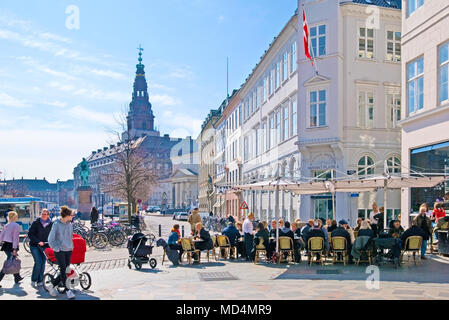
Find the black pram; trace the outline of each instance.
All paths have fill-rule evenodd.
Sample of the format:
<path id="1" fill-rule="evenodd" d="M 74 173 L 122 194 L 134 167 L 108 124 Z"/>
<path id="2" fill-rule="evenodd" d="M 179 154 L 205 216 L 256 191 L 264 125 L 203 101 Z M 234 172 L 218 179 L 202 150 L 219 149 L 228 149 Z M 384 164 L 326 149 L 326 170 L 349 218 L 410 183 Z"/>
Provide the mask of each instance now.
<path id="1" fill-rule="evenodd" d="M 374 262 L 377 266 L 378 265 L 384 264 L 389 262 L 394 264 L 396 269 L 400 264 L 401 244 L 401 240 L 381 233 L 378 238 L 374 239 L 375 243 L 376 252 L 376 256 Z"/>
<path id="2" fill-rule="evenodd" d="M 153 235 L 145 235 L 141 233 L 137 233 L 128 238 L 127 248 L 130 256 L 128 260 L 128 266 L 131 270 L 131 263 L 135 265 L 136 270 L 140 270 L 143 263 L 149 263 L 152 269 L 156 268 L 157 263 L 156 259 L 150 257 L 151 253 L 152 255 L 153 243 L 156 237 Z M 150 238 L 150 245 L 146 245 L 146 242 L 149 240 L 148 237 Z"/>

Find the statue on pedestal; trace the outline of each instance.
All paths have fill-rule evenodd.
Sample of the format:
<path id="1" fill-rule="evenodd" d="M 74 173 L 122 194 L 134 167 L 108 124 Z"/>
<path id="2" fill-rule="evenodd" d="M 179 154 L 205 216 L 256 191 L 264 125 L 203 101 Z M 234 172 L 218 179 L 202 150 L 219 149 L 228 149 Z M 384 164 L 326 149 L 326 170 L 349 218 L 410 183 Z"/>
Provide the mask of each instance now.
<path id="1" fill-rule="evenodd" d="M 91 172 L 90 171 L 88 163 L 84 157 L 83 160 L 80 164 L 80 176 L 82 184 L 82 186 L 89 186 L 88 178 L 89 178 Z"/>

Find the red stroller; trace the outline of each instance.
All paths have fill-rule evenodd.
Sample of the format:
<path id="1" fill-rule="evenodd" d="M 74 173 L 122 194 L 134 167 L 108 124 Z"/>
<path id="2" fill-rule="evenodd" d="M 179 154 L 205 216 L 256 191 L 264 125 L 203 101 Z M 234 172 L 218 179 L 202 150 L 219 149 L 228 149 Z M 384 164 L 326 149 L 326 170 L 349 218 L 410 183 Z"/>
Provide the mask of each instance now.
<path id="1" fill-rule="evenodd" d="M 72 240 L 74 245 L 72 253 L 70 271 L 67 275 L 67 282 L 65 286 L 61 284 L 57 287 L 58 292 L 63 293 L 68 289 L 74 289 L 79 285 L 85 290 L 89 289 L 91 285 L 91 276 L 86 272 L 79 273 L 78 268 L 85 260 L 86 242 L 80 235 L 74 234 Z M 52 248 L 48 248 L 43 251 L 52 270 L 44 275 L 44 288 L 48 291 L 53 282 L 59 275 L 59 267 Z"/>

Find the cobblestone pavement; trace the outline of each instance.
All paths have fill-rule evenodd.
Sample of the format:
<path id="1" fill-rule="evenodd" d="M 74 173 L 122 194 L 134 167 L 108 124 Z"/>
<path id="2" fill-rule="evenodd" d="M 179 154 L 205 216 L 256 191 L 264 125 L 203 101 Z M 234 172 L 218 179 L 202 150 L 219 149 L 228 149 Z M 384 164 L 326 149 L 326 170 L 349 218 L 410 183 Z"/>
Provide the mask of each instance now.
<path id="1" fill-rule="evenodd" d="M 89 250 L 87 261 L 80 269 L 90 273 L 92 280 L 92 287 L 87 291 L 77 292 L 77 299 L 83 300 L 110 299 L 172 299 L 176 300 L 191 299 L 208 299 L 229 300 L 248 299 L 253 300 L 310 299 L 449 299 L 449 258 L 432 256 L 421 265 L 407 264 L 396 270 L 388 264 L 379 268 L 379 282 L 374 283 L 368 281 L 372 271 L 365 266 L 343 265 L 308 266 L 307 263 L 274 265 L 266 263 L 256 264 L 239 261 L 212 260 L 208 264 L 206 260 L 199 265 L 183 265 L 176 267 L 169 262 L 161 263 L 161 248 L 156 248 L 154 256 L 159 264 L 152 270 L 148 264 L 144 264 L 142 270 L 128 269 L 126 248 L 116 248 L 105 250 Z M 0 291 L 0 299 L 53 299 L 42 288 L 36 289 L 31 287 L 29 275 L 31 271 L 30 267 L 23 269 L 24 280 L 20 285 L 14 285 L 12 276 L 5 276 Z M 164 239 L 168 235 L 169 228 L 174 222 L 171 218 L 155 217 L 151 216 L 146 219 L 151 232 L 161 222 Z M 57 299 L 65 299 L 65 295 L 60 295 Z"/>

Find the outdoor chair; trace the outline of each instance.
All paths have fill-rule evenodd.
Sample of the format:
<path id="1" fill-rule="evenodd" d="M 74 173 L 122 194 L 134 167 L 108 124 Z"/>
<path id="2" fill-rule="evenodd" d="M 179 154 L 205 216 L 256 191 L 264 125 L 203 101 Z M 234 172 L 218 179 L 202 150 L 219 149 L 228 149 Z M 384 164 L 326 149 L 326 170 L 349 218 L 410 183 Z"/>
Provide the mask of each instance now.
<path id="1" fill-rule="evenodd" d="M 217 257 L 216 248 L 218 248 L 218 244 L 217 239 L 218 236 L 212 235 L 211 237 L 213 245 L 213 248 L 211 249 L 216 261 L 217 261 Z"/>
<path id="2" fill-rule="evenodd" d="M 259 239 L 259 243 L 255 248 L 255 257 L 254 262 L 256 265 L 259 261 L 261 253 L 264 256 L 266 261 L 268 260 L 267 257 L 267 253 L 266 249 L 264 245 L 264 240 L 261 236 Z"/>
<path id="3" fill-rule="evenodd" d="M 193 241 L 189 238 L 181 238 L 181 243 L 183 251 L 183 256 L 186 255 L 189 263 L 190 265 L 192 262 L 192 258 L 194 253 L 197 254 L 198 260 L 199 263 L 200 259 L 200 250 L 196 249 L 195 249 Z M 182 261 L 182 255 L 181 257 L 181 263 Z"/>
<path id="4" fill-rule="evenodd" d="M 403 250 L 401 254 L 400 260 L 402 263 L 404 253 L 409 253 L 413 253 L 413 257 L 415 265 L 416 265 L 416 255 L 420 256 L 419 257 L 420 262 L 422 263 L 420 251 L 421 251 L 422 242 L 423 240 L 421 236 L 411 236 L 407 238 L 406 237 L 405 245 Z M 408 262 L 410 259 L 410 255 L 408 254 Z"/>
<path id="5" fill-rule="evenodd" d="M 288 237 L 279 237 L 279 254 L 280 254 L 279 258 L 278 263 L 280 263 L 284 261 L 289 261 L 289 259 L 292 263 L 294 259 L 294 244 L 292 238 Z M 287 254 L 287 258 L 284 258 L 284 254 Z"/>
<path id="6" fill-rule="evenodd" d="M 347 242 L 346 238 L 337 236 L 336 237 L 332 237 L 332 255 L 333 259 L 332 261 L 334 265 L 337 262 L 343 262 L 345 266 L 346 264 L 348 259 L 347 248 Z M 341 254 L 342 258 L 342 260 L 338 260 L 338 254 Z"/>
<path id="7" fill-rule="evenodd" d="M 358 231 L 354 231 L 354 238 L 357 238 L 358 236 Z"/>
<path id="8" fill-rule="evenodd" d="M 313 237 L 308 240 L 308 261 L 310 266 L 313 262 L 319 262 L 322 266 L 324 263 L 323 257 L 324 255 L 324 239 L 321 237 Z M 315 261 L 313 261 L 313 255 L 317 256 Z"/>
<path id="9" fill-rule="evenodd" d="M 365 263 L 369 263 L 367 264 L 372 265 L 373 263 L 373 259 L 374 243 L 371 239 L 367 245 L 364 250 L 360 250 L 360 257 L 357 259 L 356 264 L 358 266 L 360 262 Z M 364 258 L 366 259 L 362 259 L 362 257 Z"/>
<path id="10" fill-rule="evenodd" d="M 230 241 L 228 237 L 224 235 L 217 235 L 216 240 L 217 245 L 219 253 L 218 252 L 218 257 L 220 257 L 222 256 L 222 252 L 224 252 L 224 258 L 227 259 L 230 257 L 231 253 L 231 245 Z"/>

